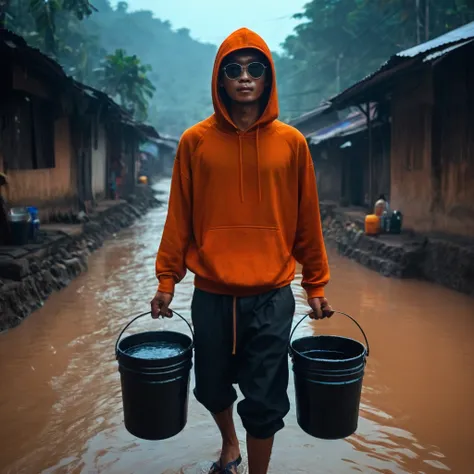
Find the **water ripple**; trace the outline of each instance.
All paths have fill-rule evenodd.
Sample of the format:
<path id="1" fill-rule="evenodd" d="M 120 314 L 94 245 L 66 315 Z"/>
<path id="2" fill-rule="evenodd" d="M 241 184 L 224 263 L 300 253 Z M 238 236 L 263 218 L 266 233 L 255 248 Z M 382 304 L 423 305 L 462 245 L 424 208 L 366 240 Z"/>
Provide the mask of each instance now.
<path id="1" fill-rule="evenodd" d="M 166 206 L 152 211 L 134 226 L 108 242 L 90 258 L 89 270 L 60 293 L 52 295 L 48 303 L 16 329 L 0 336 L 0 377 L 3 382 L 0 394 L 0 434 L 2 441 L 0 472 L 7 474 L 98 473 L 203 474 L 218 454 L 219 437 L 207 412 L 190 396 L 188 427 L 175 438 L 158 443 L 137 440 L 124 430 L 119 376 L 114 355 L 114 344 L 120 331 L 133 315 L 146 311 L 156 288 L 154 261 L 166 215 Z M 366 372 L 358 432 L 347 440 L 325 441 L 310 438 L 297 426 L 294 403 L 286 420 L 287 426 L 276 438 L 271 472 L 276 474 L 299 473 L 436 473 L 449 470 L 462 474 L 470 471 L 470 447 L 474 438 L 474 427 L 465 421 L 474 417 L 472 368 L 474 359 L 474 346 L 469 335 L 473 333 L 472 299 L 427 284 L 386 279 L 330 252 L 332 281 L 327 294 L 337 308 L 353 313 L 366 330 L 372 346 Z M 332 333 L 360 339 L 357 329 L 346 318 L 336 317 L 318 324 L 307 319 L 296 329 L 295 338 L 311 334 Z M 189 319 L 194 277 L 190 273 L 177 288 L 173 308 Z M 179 318 L 154 321 L 146 316 L 135 323 L 129 334 L 155 328 L 189 331 Z M 304 315 L 308 310 L 298 275 L 293 285 L 297 306 L 296 315 Z M 443 298 L 445 307 L 457 307 L 456 326 L 447 321 L 439 304 L 431 304 Z M 245 432 L 237 419 L 238 437 L 244 444 Z M 159 187 L 166 198 L 169 182 L 161 182 Z M 290 381 L 290 399 L 294 399 L 293 381 Z M 438 349 L 439 341 L 443 341 L 442 355 Z M 248 471 L 244 462 L 241 473 Z"/>

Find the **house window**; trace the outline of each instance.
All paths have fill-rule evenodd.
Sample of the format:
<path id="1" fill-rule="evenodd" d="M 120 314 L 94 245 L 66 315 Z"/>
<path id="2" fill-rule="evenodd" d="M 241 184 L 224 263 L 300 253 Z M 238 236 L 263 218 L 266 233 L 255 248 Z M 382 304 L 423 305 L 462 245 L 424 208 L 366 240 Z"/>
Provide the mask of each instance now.
<path id="1" fill-rule="evenodd" d="M 27 96 L 16 96 L 10 104 L 4 116 L 4 125 L 2 133 L 2 144 L 4 151 L 4 158 L 7 169 L 18 170 L 25 170 L 51 168 L 55 168 L 54 149 L 54 118 L 50 103 L 44 100 Z"/>
<path id="2" fill-rule="evenodd" d="M 54 112 L 52 109 L 51 104 L 44 100 L 38 99 L 34 99 L 32 103 L 33 129 L 34 137 L 33 160 L 33 169 L 55 168 L 55 150 L 54 146 L 55 134 Z"/>

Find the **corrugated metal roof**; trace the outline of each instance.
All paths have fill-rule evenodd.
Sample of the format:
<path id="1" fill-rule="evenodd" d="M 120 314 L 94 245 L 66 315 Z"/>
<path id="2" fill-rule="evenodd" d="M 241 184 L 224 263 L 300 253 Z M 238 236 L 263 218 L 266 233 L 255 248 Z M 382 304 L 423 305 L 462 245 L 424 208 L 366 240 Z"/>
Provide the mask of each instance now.
<path id="1" fill-rule="evenodd" d="M 473 41 L 474 40 L 470 39 L 469 40 L 444 48 L 426 56 L 423 60 L 423 62 L 430 62 L 440 58 L 452 51 L 461 47 Z"/>
<path id="2" fill-rule="evenodd" d="M 299 124 L 311 119 L 323 113 L 327 110 L 331 108 L 331 104 L 328 102 L 322 104 L 316 108 L 297 117 L 289 121 L 288 124 L 295 127 Z"/>
<path id="3" fill-rule="evenodd" d="M 367 117 L 361 112 L 355 112 L 344 120 L 333 124 L 315 132 L 307 136 L 307 139 L 311 145 L 316 145 L 330 139 L 340 137 L 351 135 L 367 129 Z M 372 121 L 376 116 L 376 109 L 374 104 L 372 104 L 371 113 Z"/>
<path id="4" fill-rule="evenodd" d="M 5 29 L 0 29 L 0 43 L 6 46 L 11 53 L 17 57 L 24 57 L 27 61 L 36 62 L 36 66 L 43 66 L 44 70 L 48 70 L 55 76 L 62 80 L 67 79 L 67 76 L 60 64 L 50 57 L 40 51 L 40 50 L 29 45 L 24 38 L 9 30 Z"/>
<path id="5" fill-rule="evenodd" d="M 424 43 L 418 45 L 396 54 L 399 57 L 414 57 L 420 54 L 428 52 L 443 46 L 465 40 L 474 38 L 474 21 L 465 25 Z"/>
<path id="6" fill-rule="evenodd" d="M 157 144 L 158 145 L 164 146 L 174 150 L 175 149 L 177 148 L 178 144 L 174 139 L 168 139 L 161 137 L 162 138 L 150 140 L 152 141 L 152 142 Z"/>

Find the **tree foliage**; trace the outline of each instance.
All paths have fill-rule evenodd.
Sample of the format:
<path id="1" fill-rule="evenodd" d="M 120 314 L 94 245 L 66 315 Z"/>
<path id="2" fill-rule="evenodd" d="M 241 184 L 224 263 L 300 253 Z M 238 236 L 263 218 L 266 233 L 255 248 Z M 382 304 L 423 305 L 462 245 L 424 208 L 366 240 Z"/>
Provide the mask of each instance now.
<path id="1" fill-rule="evenodd" d="M 110 54 L 106 56 L 102 70 L 100 82 L 104 91 L 113 98 L 118 98 L 121 105 L 142 120 L 147 119 L 148 100 L 152 98 L 155 90 L 155 88 L 147 76 L 151 68 L 149 65 L 143 65 L 140 60 L 136 55 L 128 56 L 123 49 L 117 49 L 114 54 Z"/>
<path id="2" fill-rule="evenodd" d="M 58 37 L 57 28 L 58 16 L 66 14 L 79 21 L 91 15 L 95 8 L 90 4 L 88 0 L 3 0 L 5 10 L 8 14 L 8 21 L 5 17 L 3 20 L 7 27 L 12 27 L 30 35 L 34 32 L 37 40 L 45 51 L 53 56 L 57 56 Z"/>
<path id="3" fill-rule="evenodd" d="M 284 54 L 277 59 L 283 116 L 287 118 L 297 115 L 317 106 L 323 101 L 374 71 L 393 54 L 446 32 L 474 20 L 474 0 L 446 0 L 442 2 L 430 0 L 421 0 L 417 3 L 413 0 L 312 0 L 306 4 L 303 11 L 294 16 L 301 22 L 283 44 Z"/>

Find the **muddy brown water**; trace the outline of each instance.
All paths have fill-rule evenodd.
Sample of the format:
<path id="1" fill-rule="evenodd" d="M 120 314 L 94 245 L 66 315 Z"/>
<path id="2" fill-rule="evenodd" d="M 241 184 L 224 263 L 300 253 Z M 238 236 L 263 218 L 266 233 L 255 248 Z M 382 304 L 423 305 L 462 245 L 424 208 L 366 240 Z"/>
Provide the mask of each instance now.
<path id="1" fill-rule="evenodd" d="M 89 270 L 61 292 L 53 295 L 45 305 L 15 329 L 0 336 L 0 472 L 16 474 L 65 473 L 159 474 L 198 473 L 218 455 L 219 439 L 210 417 L 191 395 L 188 426 L 179 436 L 162 442 L 141 441 L 127 433 L 123 425 L 120 385 L 114 353 L 114 343 L 119 332 L 132 315 L 148 309 L 148 302 L 155 290 L 154 260 L 166 213 L 165 207 L 152 211 L 132 228 L 124 231 L 91 257 Z M 328 288 L 328 296 L 334 306 L 353 315 L 367 332 L 371 345 L 365 380 L 358 433 L 344 441 L 321 441 L 304 434 L 296 424 L 294 405 L 286 420 L 286 427 L 277 437 L 270 472 L 276 474 L 301 473 L 436 473 L 448 471 L 461 474 L 472 473 L 474 429 L 474 299 L 428 283 L 387 279 L 330 251 L 332 280 Z M 297 329 L 297 336 L 320 332 L 360 338 L 357 328 L 342 316 L 336 316 L 329 321 L 314 323 L 306 321 Z M 173 308 L 189 317 L 193 278 L 189 275 L 178 288 Z M 134 331 L 162 328 L 186 331 L 186 326 L 178 318 L 157 322 L 146 318 L 137 322 Z M 306 308 L 298 277 L 294 285 L 298 314 L 304 314 Z M 170 182 L 164 181 L 158 186 L 165 194 Z M 240 440 L 245 437 L 241 424 L 237 421 Z M 289 395 L 294 400 L 292 380 Z"/>

